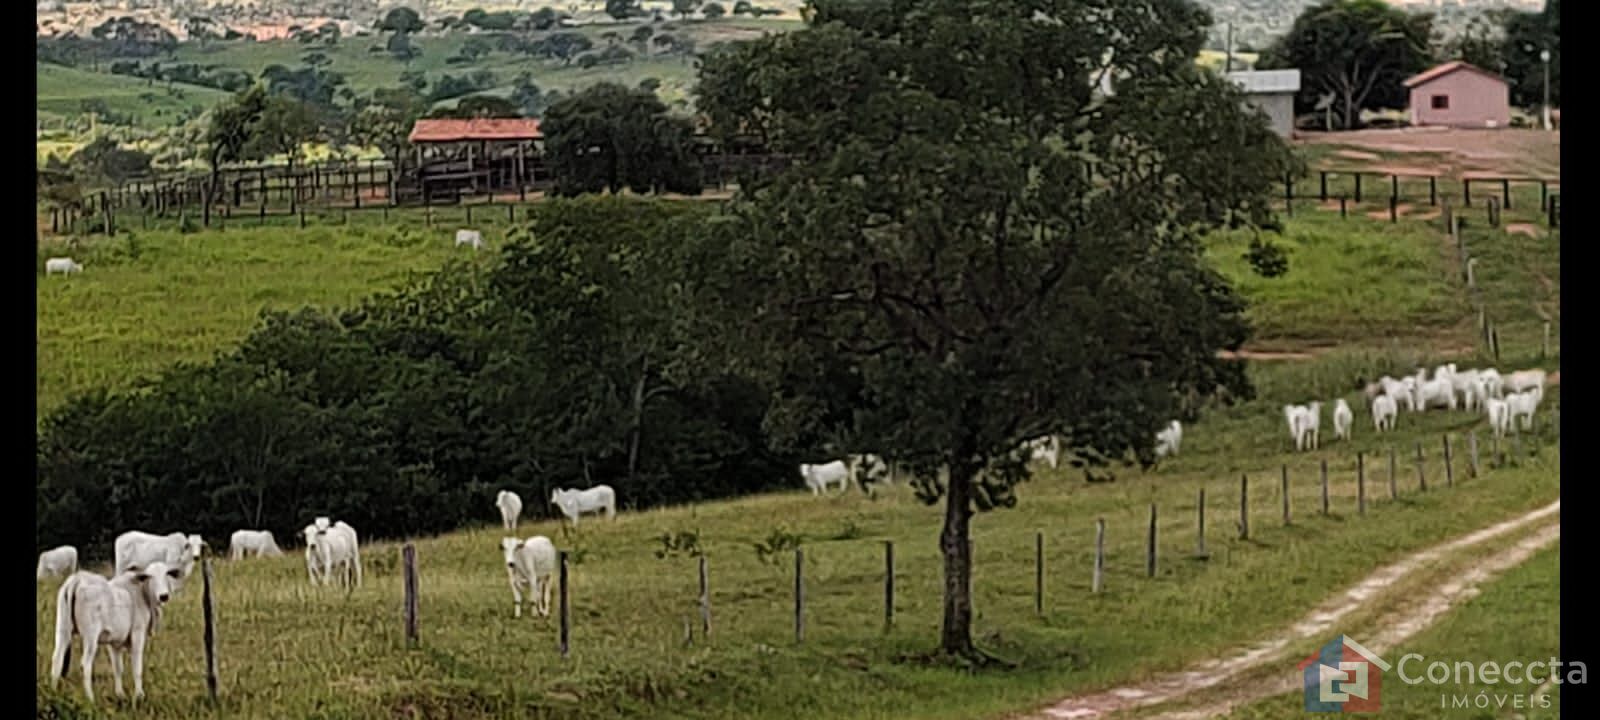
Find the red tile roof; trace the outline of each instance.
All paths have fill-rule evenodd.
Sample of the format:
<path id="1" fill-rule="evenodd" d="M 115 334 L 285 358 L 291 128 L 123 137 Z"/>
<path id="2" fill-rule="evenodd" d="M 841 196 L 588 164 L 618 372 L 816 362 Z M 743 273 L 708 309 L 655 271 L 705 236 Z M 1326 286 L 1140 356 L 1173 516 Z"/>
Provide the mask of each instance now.
<path id="1" fill-rule="evenodd" d="M 410 142 L 441 143 L 478 140 L 495 141 L 535 140 L 543 138 L 538 119 L 532 118 L 486 119 L 418 119 L 410 135 Z"/>
<path id="2" fill-rule="evenodd" d="M 1460 70 L 1464 70 L 1474 72 L 1501 82 L 1505 82 L 1502 77 L 1494 73 L 1482 69 L 1460 60 L 1442 64 L 1426 70 L 1403 81 L 1403 85 L 1408 88 L 1414 87 Z"/>

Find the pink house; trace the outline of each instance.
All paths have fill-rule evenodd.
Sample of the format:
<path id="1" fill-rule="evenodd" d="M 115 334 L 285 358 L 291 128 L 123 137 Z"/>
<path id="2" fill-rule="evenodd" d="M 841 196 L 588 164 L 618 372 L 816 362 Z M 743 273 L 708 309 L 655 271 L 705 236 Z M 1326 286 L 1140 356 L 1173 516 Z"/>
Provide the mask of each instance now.
<path id="1" fill-rule="evenodd" d="M 1462 61 L 1453 61 L 1432 68 L 1405 80 L 1403 84 L 1409 91 L 1410 122 L 1414 126 L 1437 125 L 1460 127 L 1508 127 L 1510 123 L 1509 86 L 1501 77 Z"/>

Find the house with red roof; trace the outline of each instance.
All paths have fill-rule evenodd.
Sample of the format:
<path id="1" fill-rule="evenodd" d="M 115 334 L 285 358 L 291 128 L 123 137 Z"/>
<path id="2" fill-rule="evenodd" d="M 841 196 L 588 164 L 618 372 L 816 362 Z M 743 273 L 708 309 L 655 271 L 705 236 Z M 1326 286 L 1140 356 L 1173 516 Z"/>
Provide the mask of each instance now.
<path id="1" fill-rule="evenodd" d="M 1402 84 L 1408 89 L 1410 122 L 1414 126 L 1443 126 L 1463 128 L 1504 128 L 1510 125 L 1509 84 L 1499 75 L 1479 68 L 1463 61 L 1454 61 L 1439 65 L 1406 79 Z"/>

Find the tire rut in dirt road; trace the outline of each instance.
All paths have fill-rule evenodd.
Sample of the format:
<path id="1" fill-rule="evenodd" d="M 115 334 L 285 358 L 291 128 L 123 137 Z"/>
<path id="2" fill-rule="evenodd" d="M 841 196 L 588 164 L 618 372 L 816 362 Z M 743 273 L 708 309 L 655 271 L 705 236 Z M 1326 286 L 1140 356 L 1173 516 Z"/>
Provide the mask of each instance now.
<path id="1" fill-rule="evenodd" d="M 1381 656 L 1432 624 L 1459 604 L 1479 594 L 1481 586 L 1500 574 L 1522 563 L 1559 540 L 1560 528 L 1557 522 L 1546 526 L 1508 548 L 1474 563 L 1460 575 L 1434 589 L 1421 605 L 1381 618 L 1367 634 L 1365 646 Z M 1171 711 L 1140 715 L 1141 720 L 1200 720 L 1225 716 L 1244 705 L 1278 695 L 1300 691 L 1302 681 L 1297 673 L 1285 672 L 1216 689 L 1214 697 L 1206 699 L 1202 705 Z"/>
<path id="2" fill-rule="evenodd" d="M 1386 587 L 1443 557 L 1539 522 L 1552 516 L 1559 517 L 1560 504 L 1559 500 L 1541 508 L 1412 554 L 1373 572 L 1356 585 L 1326 600 L 1289 628 L 1286 633 L 1223 658 L 1203 662 L 1186 671 L 1161 675 L 1144 682 L 1066 699 L 1036 712 L 1019 717 L 1023 720 L 1086 720 L 1106 717 L 1116 712 L 1174 701 L 1194 692 L 1215 688 L 1245 672 L 1284 657 L 1292 644 L 1320 636 L 1349 614 L 1364 606 Z"/>

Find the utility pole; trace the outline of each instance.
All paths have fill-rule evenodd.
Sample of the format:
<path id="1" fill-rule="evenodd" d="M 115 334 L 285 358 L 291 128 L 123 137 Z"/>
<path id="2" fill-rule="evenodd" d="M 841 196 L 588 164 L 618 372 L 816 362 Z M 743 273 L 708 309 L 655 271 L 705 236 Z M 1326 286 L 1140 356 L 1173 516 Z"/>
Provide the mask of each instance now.
<path id="1" fill-rule="evenodd" d="M 1543 67 L 1543 106 L 1542 110 L 1543 118 L 1543 126 L 1546 131 L 1551 130 L 1549 65 L 1551 56 L 1549 49 L 1541 50 L 1540 57 Z"/>
<path id="2" fill-rule="evenodd" d="M 1233 31 L 1232 22 L 1227 23 L 1225 58 L 1225 73 L 1232 73 L 1233 51 L 1234 46 L 1233 41 Z"/>

